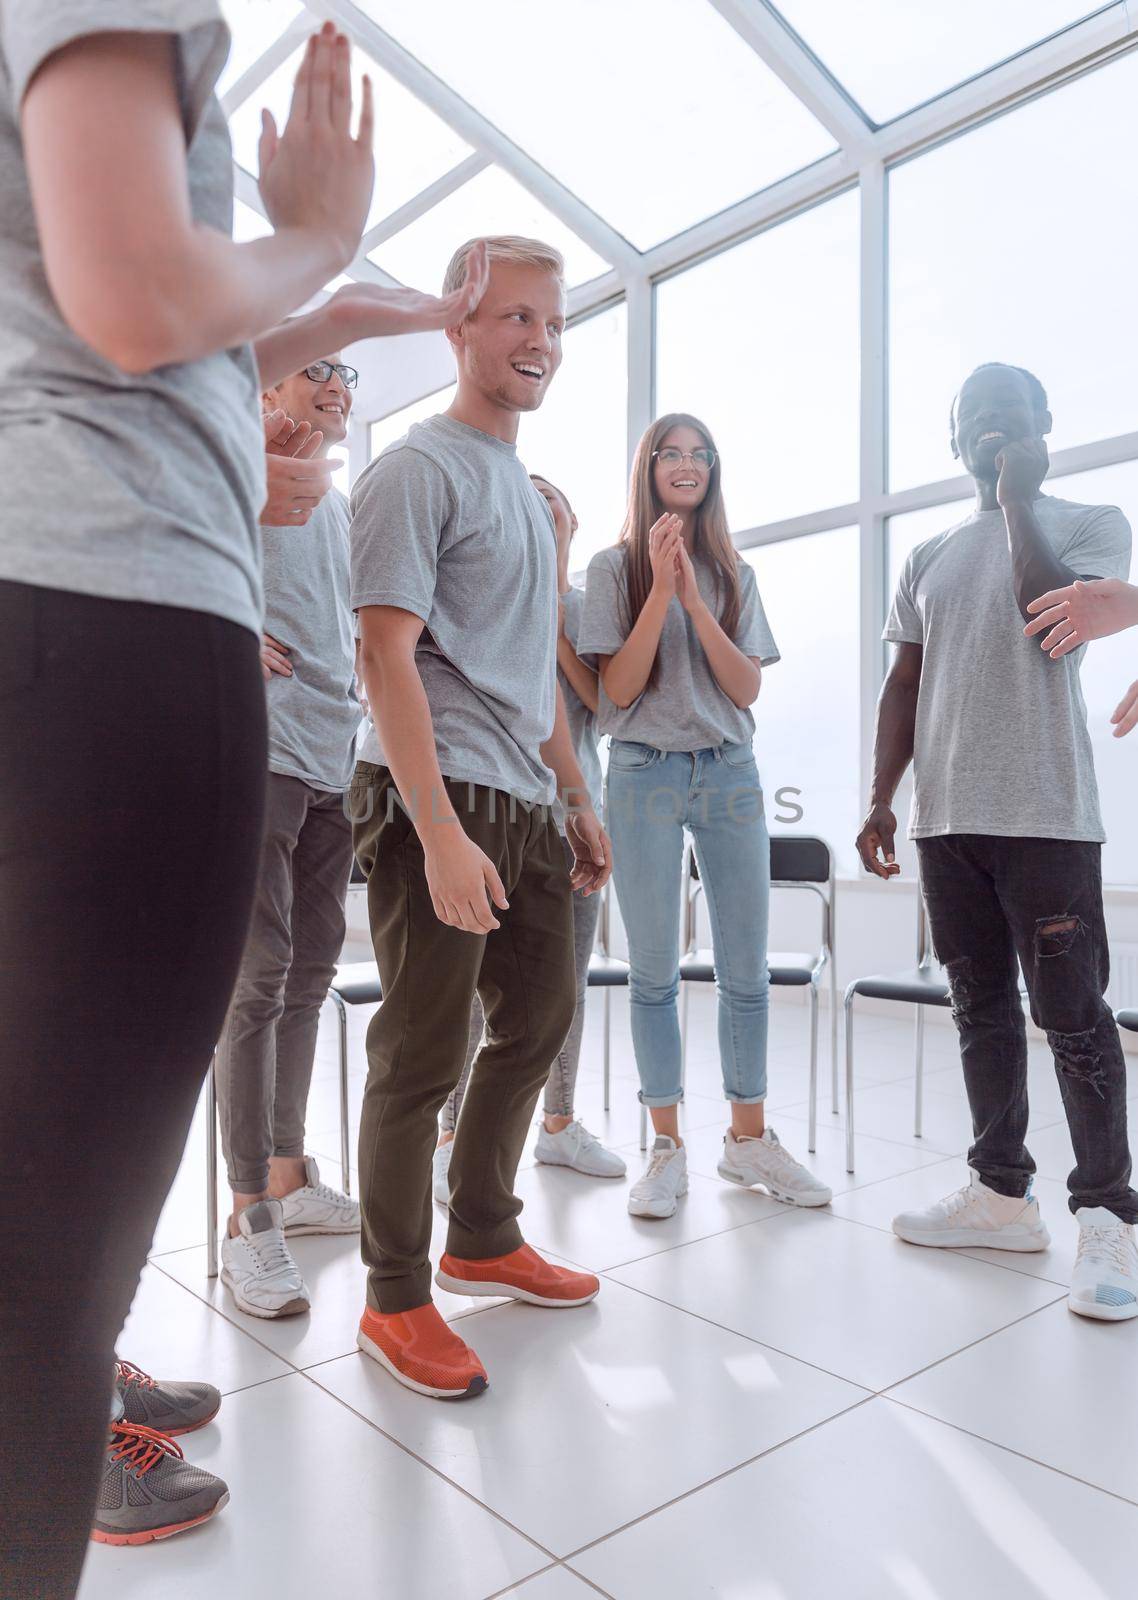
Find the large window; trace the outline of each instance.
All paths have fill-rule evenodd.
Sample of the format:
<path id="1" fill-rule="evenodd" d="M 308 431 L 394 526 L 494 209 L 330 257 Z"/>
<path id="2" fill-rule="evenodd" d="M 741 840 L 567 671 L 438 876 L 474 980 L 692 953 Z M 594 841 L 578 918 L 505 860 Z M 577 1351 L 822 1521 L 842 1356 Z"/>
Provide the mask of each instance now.
<path id="1" fill-rule="evenodd" d="M 1138 391 L 1128 357 L 1134 323 L 1134 264 L 1138 251 L 1138 164 L 1126 155 L 1138 145 L 1138 54 L 1131 54 L 897 168 L 890 179 L 890 478 L 894 489 L 949 477 L 956 469 L 949 450 L 948 417 L 952 396 L 972 367 L 991 359 L 1025 366 L 1037 374 L 1049 392 L 1055 418 L 1054 449 L 1138 428 Z"/>
<path id="2" fill-rule="evenodd" d="M 777 0 L 778 9 L 873 120 L 882 123 L 982 72 L 1098 9 L 1084 0 L 950 0 L 808 0 Z"/>
<path id="3" fill-rule="evenodd" d="M 646 248 L 819 158 L 835 146 L 832 138 L 765 64 L 740 39 L 711 5 L 682 0 L 575 0 L 571 6 L 513 0 L 360 0 L 362 8 L 489 119 L 639 248 Z"/>
<path id="4" fill-rule="evenodd" d="M 766 801 L 767 822 L 772 833 L 823 836 L 833 849 L 840 873 L 852 875 L 858 871 L 854 842 L 860 820 L 858 592 L 859 548 L 857 528 L 846 528 L 757 547 L 741 553 L 755 571 L 759 592 L 782 659 L 764 672 L 759 698 L 754 708 L 756 723 L 755 750 Z"/>
<path id="5" fill-rule="evenodd" d="M 690 411 L 702 418 L 713 432 L 722 456 L 724 493 L 735 532 L 858 498 L 859 427 L 858 196 L 851 192 L 768 231 L 661 285 L 657 291 L 657 412 Z"/>

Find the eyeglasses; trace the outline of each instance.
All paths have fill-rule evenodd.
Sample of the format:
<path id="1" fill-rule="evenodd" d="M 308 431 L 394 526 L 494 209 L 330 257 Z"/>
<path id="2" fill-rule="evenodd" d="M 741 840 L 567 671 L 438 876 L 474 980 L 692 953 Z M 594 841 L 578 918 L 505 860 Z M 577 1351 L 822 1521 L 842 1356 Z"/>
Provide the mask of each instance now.
<path id="1" fill-rule="evenodd" d="M 653 457 L 668 468 L 681 465 L 684 460 L 689 460 L 695 466 L 709 473 L 714 466 L 717 458 L 716 452 L 710 448 L 699 447 L 692 451 L 683 451 L 674 447 L 667 447 L 653 452 Z"/>
<path id="2" fill-rule="evenodd" d="M 359 375 L 357 369 L 348 366 L 319 361 L 305 368 L 305 374 L 313 383 L 321 384 L 329 381 L 334 373 L 339 376 L 345 388 L 351 390 L 357 386 Z"/>

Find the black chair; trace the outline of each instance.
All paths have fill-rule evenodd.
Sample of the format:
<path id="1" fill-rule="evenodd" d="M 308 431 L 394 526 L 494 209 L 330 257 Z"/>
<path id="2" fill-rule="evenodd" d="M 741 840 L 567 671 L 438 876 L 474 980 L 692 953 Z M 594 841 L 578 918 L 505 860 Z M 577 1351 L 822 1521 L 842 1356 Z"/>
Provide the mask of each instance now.
<path id="1" fill-rule="evenodd" d="M 814 836 L 775 836 L 770 839 L 771 889 L 804 889 L 819 896 L 822 908 L 821 947 L 817 953 L 772 951 L 768 953 L 769 982 L 773 986 L 808 987 L 810 996 L 810 1083 L 809 1150 L 814 1151 L 816 1142 L 819 989 L 823 973 L 830 967 L 831 1092 L 834 1113 L 838 1108 L 837 1009 L 836 963 L 834 958 L 836 885 L 833 854 L 827 842 Z M 713 983 L 715 979 L 713 951 L 697 947 L 698 897 L 702 891 L 694 849 L 689 841 L 685 850 L 682 886 L 682 937 L 684 952 L 680 959 L 682 1060 L 686 1061 L 689 982 Z M 646 1148 L 646 1112 L 641 1108 L 641 1147 Z"/>
<path id="2" fill-rule="evenodd" d="M 1130 1009 L 1123 1009 L 1115 1013 L 1115 1020 L 1118 1027 L 1133 1032 L 1138 1032 L 1138 1010 Z"/>
<path id="3" fill-rule="evenodd" d="M 606 1112 L 610 1109 L 610 1082 L 611 990 L 615 987 L 628 987 L 630 971 L 628 963 L 610 954 L 610 879 L 602 892 L 597 939 L 598 947 L 590 956 L 586 983 L 589 988 L 598 987 L 603 990 L 604 1016 L 603 1088 L 603 1105 Z"/>
<path id="4" fill-rule="evenodd" d="M 847 1171 L 854 1172 L 853 1002 L 857 996 L 915 1005 L 915 1050 L 916 1064 L 914 1130 L 917 1137 L 922 1136 L 923 1112 L 923 1056 L 925 1007 L 930 1005 L 945 1008 L 951 1005 L 948 983 L 932 952 L 923 898 L 918 885 L 917 962 L 915 968 L 890 974 L 874 974 L 854 979 L 846 989 L 844 1000 L 846 1062 L 846 1119 Z"/>

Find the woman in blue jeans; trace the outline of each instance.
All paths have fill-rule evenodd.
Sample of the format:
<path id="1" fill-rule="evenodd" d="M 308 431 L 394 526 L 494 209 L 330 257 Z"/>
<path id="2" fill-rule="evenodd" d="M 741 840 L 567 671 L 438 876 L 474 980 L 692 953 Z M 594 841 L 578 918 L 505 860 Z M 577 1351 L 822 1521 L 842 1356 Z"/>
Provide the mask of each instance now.
<path id="1" fill-rule="evenodd" d="M 677 1007 L 680 894 L 685 828 L 691 833 L 711 923 L 719 1010 L 718 1034 L 725 1095 L 732 1111 L 718 1171 L 727 1181 L 761 1186 L 782 1200 L 810 1206 L 827 1204 L 831 1192 L 789 1154 L 765 1122 L 768 985 L 769 846 L 760 785 L 751 745 L 755 724 L 749 708 L 759 693 L 763 668 L 779 660 L 750 567 L 737 559 L 724 509 L 718 456 L 708 428 L 690 414 L 666 414 L 641 439 L 632 470 L 630 502 L 619 542 L 596 556 L 589 566 L 579 654 L 595 658 L 599 679 L 598 729 L 611 736 L 607 801 L 616 890 L 630 946 L 632 1035 L 644 1102 L 657 1133 L 648 1170 L 630 1191 L 630 1213 L 660 1219 L 672 1215 L 689 1182 L 677 1108 L 683 1096 Z"/>

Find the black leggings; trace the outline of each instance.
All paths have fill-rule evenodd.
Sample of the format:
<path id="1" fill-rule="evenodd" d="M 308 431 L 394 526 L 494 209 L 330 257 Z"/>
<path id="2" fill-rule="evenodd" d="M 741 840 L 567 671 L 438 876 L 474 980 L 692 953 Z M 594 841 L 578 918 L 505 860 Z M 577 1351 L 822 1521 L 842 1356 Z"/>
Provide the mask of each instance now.
<path id="1" fill-rule="evenodd" d="M 115 1345 L 133 1297 L 161 1208 L 176 1172 L 210 1055 L 221 1028 L 240 960 L 257 871 L 266 765 L 265 699 L 255 634 L 212 615 L 0 581 L 0 1185 L 3 1191 L 0 1263 L 0 1593 L 7 1600 L 72 1600 L 83 1562 L 107 1433 Z"/>

